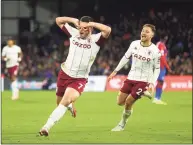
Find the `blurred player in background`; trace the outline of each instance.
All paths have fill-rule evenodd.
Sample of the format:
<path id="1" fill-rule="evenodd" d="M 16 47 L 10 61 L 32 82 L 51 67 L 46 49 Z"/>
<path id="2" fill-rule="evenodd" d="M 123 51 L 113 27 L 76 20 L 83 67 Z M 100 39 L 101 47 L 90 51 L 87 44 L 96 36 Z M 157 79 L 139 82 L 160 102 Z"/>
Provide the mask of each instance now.
<path id="1" fill-rule="evenodd" d="M 13 39 L 9 39 L 7 42 L 7 45 L 3 48 L 2 53 L 2 58 L 5 62 L 6 60 L 6 69 L 7 67 L 9 77 L 11 81 L 12 96 L 12 100 L 17 100 L 19 97 L 19 90 L 17 81 L 17 77 L 19 65 L 19 63 L 22 59 L 22 52 L 20 47 L 16 45 L 15 44 Z"/>
<path id="2" fill-rule="evenodd" d="M 133 41 L 125 54 L 122 58 L 118 65 L 112 73 L 108 78 L 108 81 L 114 77 L 121 68 L 129 62 L 130 56 L 132 59 L 131 69 L 128 75 L 128 78 L 125 80 L 123 85 L 119 92 L 118 96 L 117 97 L 117 101 L 118 105 L 124 105 L 125 107 L 124 111 L 123 112 L 122 118 L 118 125 L 114 128 L 113 127 L 112 131 L 120 131 L 124 130 L 126 124 L 129 117 L 132 113 L 133 111 L 132 107 L 135 102 L 142 96 L 147 89 L 153 93 L 154 87 L 160 72 L 160 60 L 161 54 L 159 50 L 156 45 L 154 45 L 151 41 L 154 35 L 155 31 L 155 26 L 150 24 L 145 24 L 141 32 L 141 40 L 139 40 Z"/>
<path id="3" fill-rule="evenodd" d="M 74 117 L 76 116 L 76 112 L 72 105 L 81 94 L 82 93 L 87 82 L 88 75 L 91 67 L 101 46 L 104 42 L 106 38 L 108 38 L 111 31 L 110 27 L 99 23 L 95 23 L 91 17 L 87 16 L 84 16 L 79 20 L 75 18 L 65 17 L 60 17 L 56 18 L 56 22 L 59 27 L 69 36 L 70 44 L 69 53 L 65 62 L 61 64 L 61 69 L 58 75 L 57 84 L 57 89 L 56 93 L 57 97 L 57 102 L 58 106 L 52 113 L 48 119 L 46 123 L 39 132 L 41 136 L 48 136 L 48 131 L 53 127 L 56 122 L 60 120 L 69 108 Z M 97 34 L 92 34 L 93 28 L 100 30 L 101 32 Z M 76 28 L 72 27 L 68 23 L 74 24 Z"/>
<path id="4" fill-rule="evenodd" d="M 167 52 L 166 43 L 168 39 L 168 36 L 167 35 L 163 33 L 160 37 L 160 41 L 157 43 L 157 47 L 158 47 L 161 53 L 160 68 L 160 73 L 157 81 L 156 90 L 155 97 L 153 101 L 153 103 L 158 104 L 159 104 L 167 105 L 167 103 L 162 101 L 161 99 L 161 95 L 163 90 L 164 79 L 166 74 L 166 67 L 167 69 L 171 74 L 172 72 L 172 71 L 169 66 L 167 62 Z"/>

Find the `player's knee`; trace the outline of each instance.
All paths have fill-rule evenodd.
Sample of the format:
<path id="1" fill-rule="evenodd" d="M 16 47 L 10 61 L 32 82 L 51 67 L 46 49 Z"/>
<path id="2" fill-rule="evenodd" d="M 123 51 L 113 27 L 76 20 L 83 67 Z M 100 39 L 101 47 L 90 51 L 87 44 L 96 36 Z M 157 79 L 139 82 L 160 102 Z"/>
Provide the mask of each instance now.
<path id="1" fill-rule="evenodd" d="M 62 97 L 57 96 L 56 102 L 57 106 L 59 105 L 62 99 Z"/>
<path id="2" fill-rule="evenodd" d="M 11 76 L 10 79 L 12 82 L 16 80 L 16 77 L 15 76 Z"/>
<path id="3" fill-rule="evenodd" d="M 117 100 L 117 105 L 122 106 L 126 103 L 125 102 L 121 100 Z"/>
<path id="4" fill-rule="evenodd" d="M 131 95 L 129 95 L 125 102 L 126 105 L 128 106 L 132 106 L 135 101 L 135 97 Z"/>
<path id="5" fill-rule="evenodd" d="M 78 97 L 78 95 L 67 95 L 65 94 L 60 102 L 60 104 L 63 104 L 64 106 L 68 106 L 70 103 L 75 102 Z"/>
<path id="6" fill-rule="evenodd" d="M 74 102 L 78 99 L 79 95 L 73 95 L 75 96 L 71 96 L 71 102 Z"/>
<path id="7" fill-rule="evenodd" d="M 159 80 L 158 83 L 162 85 L 163 85 L 163 80 Z"/>
<path id="8" fill-rule="evenodd" d="M 70 96 L 64 96 L 60 102 L 58 103 L 61 104 L 65 106 L 68 106 L 71 102 L 72 104 L 72 98 L 71 100 Z"/>
<path id="9" fill-rule="evenodd" d="M 74 99 L 75 99 L 80 96 L 80 93 L 76 90 L 72 88 L 67 88 L 64 96 L 68 96 L 69 97 L 74 101 Z"/>
<path id="10" fill-rule="evenodd" d="M 120 92 L 119 93 L 117 97 L 117 105 L 121 106 L 125 105 L 125 101 L 128 95 L 129 94 L 127 94 Z"/>
<path id="11" fill-rule="evenodd" d="M 132 106 L 132 102 L 130 100 L 126 100 L 125 104 L 128 106 Z"/>
<path id="12" fill-rule="evenodd" d="M 157 84 L 157 87 L 162 87 L 163 85 L 163 81 L 161 80 L 159 80 Z"/>

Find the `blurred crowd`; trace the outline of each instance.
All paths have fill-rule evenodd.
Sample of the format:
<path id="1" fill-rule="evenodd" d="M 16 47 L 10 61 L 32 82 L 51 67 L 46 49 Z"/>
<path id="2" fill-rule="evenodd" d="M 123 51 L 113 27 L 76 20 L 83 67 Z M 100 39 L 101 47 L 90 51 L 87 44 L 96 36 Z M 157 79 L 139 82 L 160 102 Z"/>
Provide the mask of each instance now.
<path id="1" fill-rule="evenodd" d="M 112 26 L 112 33 L 110 37 L 106 42 L 99 52 L 95 61 L 91 69 L 91 75 L 107 75 L 111 73 L 117 65 L 120 60 L 128 48 L 130 43 L 134 40 L 139 39 L 141 29 L 143 24 L 148 23 L 155 24 L 157 30 L 156 35 L 153 41 L 155 43 L 159 41 L 159 37 L 162 33 L 166 33 L 169 37 L 167 42 L 168 56 L 168 62 L 174 73 L 169 75 L 188 75 L 192 74 L 192 62 L 193 38 L 193 14 L 187 13 L 177 12 L 171 9 L 163 12 L 151 9 L 151 10 L 137 14 L 133 12 L 128 15 L 121 14 L 116 18 L 117 20 L 116 22 L 112 22 L 107 19 L 107 16 L 100 16 L 95 19 L 96 21 Z M 20 35 L 19 44 L 21 47 L 24 54 L 23 60 L 20 65 L 19 75 L 25 78 L 32 77 L 37 77 L 37 76 L 50 78 L 57 75 L 57 73 L 60 69 L 60 63 L 65 61 L 68 51 L 69 43 L 67 38 L 55 24 L 55 16 L 50 16 L 50 19 L 46 28 L 42 28 L 38 27 L 38 22 L 36 29 L 32 32 L 25 31 Z M 128 74 L 130 66 L 129 62 L 120 72 L 119 74 Z M 2 70 L 5 70 L 5 66 L 2 62 Z"/>

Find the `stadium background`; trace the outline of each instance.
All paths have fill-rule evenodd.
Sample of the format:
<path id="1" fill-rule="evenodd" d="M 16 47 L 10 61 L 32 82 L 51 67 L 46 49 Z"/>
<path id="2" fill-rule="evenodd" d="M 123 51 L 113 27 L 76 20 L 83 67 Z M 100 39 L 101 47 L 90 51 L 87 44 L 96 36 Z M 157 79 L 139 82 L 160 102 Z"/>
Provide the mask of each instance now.
<path id="1" fill-rule="evenodd" d="M 192 64 L 191 60 L 193 47 L 193 32 L 192 28 L 193 24 L 193 20 L 192 5 L 185 1 L 181 2 L 167 1 L 160 0 L 155 2 L 153 1 L 146 2 L 135 1 L 127 2 L 125 1 L 120 3 L 118 0 L 108 1 L 102 1 L 98 0 L 92 1 L 87 0 L 83 1 L 74 0 L 66 1 L 59 0 L 55 1 L 42 1 L 35 0 L 31 1 L 2 1 L 2 47 L 5 45 L 7 37 L 12 36 L 21 47 L 23 51 L 24 55 L 23 61 L 21 62 L 19 72 L 21 88 L 25 89 L 34 87 L 39 88 L 44 83 L 52 84 L 51 88 L 54 87 L 55 78 L 60 68 L 60 63 L 66 59 L 69 44 L 67 38 L 55 24 L 55 18 L 58 16 L 70 16 L 79 18 L 84 15 L 90 15 L 98 22 L 110 25 L 112 28 L 112 34 L 98 55 L 97 59 L 92 67 L 90 75 L 108 75 L 116 66 L 123 55 L 126 51 L 131 41 L 139 38 L 141 26 L 145 23 L 152 23 L 156 25 L 157 33 L 153 41 L 156 42 L 159 40 L 159 35 L 164 32 L 168 33 L 169 38 L 167 45 L 169 53 L 168 58 L 169 64 L 174 72 L 174 74 L 167 74 L 170 75 L 178 75 L 182 76 L 187 75 L 192 75 Z M 119 75 L 127 75 L 130 66 L 128 64 L 120 71 Z M 187 81 L 185 77 L 181 87 L 191 86 L 190 77 Z M 5 89 L 9 89 L 9 83 L 7 79 L 5 79 Z M 2 72 L 6 72 L 4 62 L 2 62 Z M 11 6 L 12 11 L 9 10 Z M 176 82 L 181 82 L 180 80 Z"/>
<path id="2" fill-rule="evenodd" d="M 19 68 L 19 85 L 22 90 L 28 90 L 55 89 L 55 83 L 58 72 L 60 68 L 60 63 L 65 60 L 68 53 L 68 49 L 69 43 L 66 36 L 55 24 L 55 18 L 58 16 L 69 16 L 79 18 L 84 15 L 92 16 L 96 21 L 106 24 L 112 27 L 112 33 L 106 44 L 101 49 L 91 70 L 89 81 L 84 91 L 93 92 L 103 92 L 107 89 L 107 94 L 103 93 L 109 98 L 109 90 L 118 90 L 121 86 L 129 70 L 130 65 L 128 64 L 121 70 L 116 78 L 108 83 L 106 82 L 106 78 L 116 66 L 126 51 L 131 41 L 139 38 L 141 27 L 144 23 L 151 23 L 156 25 L 157 32 L 153 42 L 157 42 L 161 33 L 165 32 L 169 35 L 167 46 L 169 52 L 168 59 L 169 64 L 174 72 L 174 74 L 167 74 L 166 81 L 163 89 L 171 91 L 163 96 L 187 96 L 189 104 L 185 101 L 183 105 L 191 105 L 190 89 L 192 91 L 192 61 L 193 39 L 193 2 L 186 0 L 158 0 L 154 1 L 150 0 L 142 1 L 136 0 L 132 1 L 104 0 L 86 0 L 82 1 L 78 0 L 48 0 L 44 1 L 38 0 L 31 0 L 27 1 L 1 1 L 2 10 L 1 41 L 1 48 L 5 45 L 7 38 L 11 37 L 15 39 L 17 44 L 21 46 L 24 56 Z M 50 95 L 55 96 L 54 92 L 49 92 L 49 95 L 43 92 L 33 91 L 21 93 L 21 102 L 25 103 L 28 95 L 32 95 L 36 99 L 41 99 L 36 96 Z M 5 63 L 1 61 L 2 81 L 1 88 L 9 91 L 9 81 L 6 77 Z M 28 137 L 24 142 L 16 137 L 12 140 L 6 135 L 14 131 L 5 127 L 3 140 L 8 143 L 16 143 L 19 139 L 21 143 L 29 143 Z M 2 96 L 7 99 L 3 100 L 5 105 L 10 105 L 9 99 L 6 98 L 11 94 L 6 90 Z M 166 141 L 159 140 L 153 141 L 149 140 L 150 143 L 173 143 L 175 140 Z M 188 135 L 180 140 L 184 143 L 189 142 Z M 97 93 L 90 93 L 97 103 L 96 97 L 100 98 Z M 4 107 L 5 113 L 14 111 Z M 115 106 L 115 99 L 111 101 L 110 106 Z M 190 117 L 191 110 L 186 112 L 186 117 Z M 94 139 L 83 142 L 91 143 L 97 141 Z M 171 105 L 171 110 L 176 107 L 177 110 L 179 103 L 175 107 Z M 20 104 L 20 110 L 24 109 L 25 107 Z M 9 119 L 5 117 L 5 126 Z M 173 102 L 170 97 L 167 101 Z M 121 143 L 120 139 L 114 142 Z M 135 143 L 140 143 L 135 140 L 132 141 Z M 33 105 L 33 99 L 26 102 L 31 101 Z M 33 138 L 30 143 L 34 143 Z M 52 101 L 48 104 L 54 104 Z M 121 113 L 117 111 L 118 116 Z M 124 144 L 128 141 L 122 141 Z M 49 143 L 53 143 L 50 139 Z M 116 96 L 116 93 L 111 95 Z M 190 106 L 186 108 L 191 109 Z M 88 100 L 90 99 L 85 95 Z M 43 112 L 47 114 L 49 112 Z M 103 107 L 106 108 L 100 103 Z"/>

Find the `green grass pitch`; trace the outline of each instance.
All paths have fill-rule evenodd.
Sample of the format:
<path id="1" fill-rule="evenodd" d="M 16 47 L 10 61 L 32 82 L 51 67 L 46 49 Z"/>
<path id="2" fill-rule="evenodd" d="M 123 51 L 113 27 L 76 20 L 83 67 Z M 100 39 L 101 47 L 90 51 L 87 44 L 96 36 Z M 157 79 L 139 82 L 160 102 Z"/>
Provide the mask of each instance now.
<path id="1" fill-rule="evenodd" d="M 125 130 L 121 132 L 112 132 L 110 131 L 120 120 L 123 108 L 116 105 L 116 98 L 117 92 L 111 92 L 95 93 L 93 92 L 83 93 L 76 103 L 77 113 L 77 118 L 72 118 L 68 111 L 63 118 L 52 129 L 48 137 L 43 137 L 37 136 L 38 131 L 46 121 L 50 114 L 56 106 L 55 95 L 55 91 L 22 91 L 20 94 L 20 100 L 12 101 L 10 97 L 11 93 L 9 90 L 2 93 L 2 143 L 192 143 L 192 96 L 191 92 L 164 92 L 163 99 L 169 104 L 166 106 L 151 104 L 151 101 L 146 98 L 139 100 L 135 105 L 133 114 L 129 120 Z"/>

